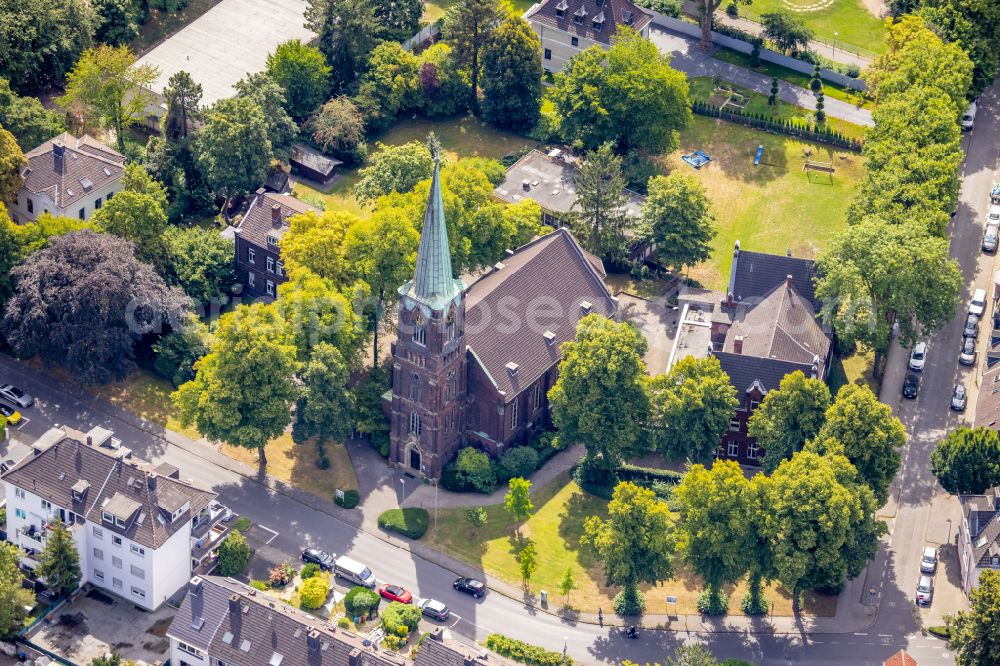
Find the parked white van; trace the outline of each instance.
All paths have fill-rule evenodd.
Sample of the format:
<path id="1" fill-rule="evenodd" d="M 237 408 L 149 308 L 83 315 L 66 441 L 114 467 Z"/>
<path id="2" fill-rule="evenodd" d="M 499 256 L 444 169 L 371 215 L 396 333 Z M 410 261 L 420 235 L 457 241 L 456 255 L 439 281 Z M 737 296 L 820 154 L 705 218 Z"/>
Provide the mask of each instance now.
<path id="1" fill-rule="evenodd" d="M 970 302 L 969 313 L 981 317 L 985 309 L 986 301 L 986 289 L 976 289 Z"/>
<path id="2" fill-rule="evenodd" d="M 976 114 L 977 110 L 977 106 L 975 102 L 971 102 L 961 121 L 961 127 L 963 131 L 969 131 L 973 129 Z"/>
<path id="3" fill-rule="evenodd" d="M 374 574 L 369 568 L 358 562 L 346 556 L 342 556 L 337 558 L 334 564 L 334 574 L 355 584 L 373 589 L 376 587 L 376 580 Z"/>

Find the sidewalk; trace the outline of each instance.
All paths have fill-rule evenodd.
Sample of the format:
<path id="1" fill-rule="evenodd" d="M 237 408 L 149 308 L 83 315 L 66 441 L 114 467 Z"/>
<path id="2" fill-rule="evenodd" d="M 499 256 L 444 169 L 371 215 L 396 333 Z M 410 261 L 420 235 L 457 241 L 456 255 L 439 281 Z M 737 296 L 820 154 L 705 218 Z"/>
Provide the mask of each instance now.
<path id="1" fill-rule="evenodd" d="M 837 62 L 847 65 L 856 65 L 863 70 L 872 63 L 872 58 L 851 52 L 852 45 L 846 44 L 842 47 L 838 44 L 836 48 L 830 43 L 812 40 L 808 44 L 809 50 Z M 720 10 L 715 12 L 714 19 L 714 24 L 723 25 L 741 30 L 757 36 L 763 32 L 763 26 L 759 23 L 743 17 L 734 18 Z M 700 16 L 698 5 L 690 0 L 683 5 L 683 14 L 696 19 Z"/>
<path id="2" fill-rule="evenodd" d="M 141 418 L 91 394 L 79 385 L 63 387 L 43 371 L 25 368 L 19 362 L 0 354 L 0 364 L 9 363 L 54 391 L 72 393 L 71 401 L 76 405 L 121 421 L 183 450 L 213 465 L 224 468 L 314 510 L 334 517 L 378 539 L 452 572 L 458 576 L 485 577 L 481 570 L 425 545 L 390 534 L 370 525 L 364 514 L 377 516 L 374 505 L 369 511 L 347 510 L 260 472 L 255 468 L 235 461 L 220 453 L 205 439 L 196 441 Z M 851 599 L 849 586 L 838 602 L 838 612 L 834 617 L 822 618 L 800 617 L 743 617 L 706 618 L 700 615 L 646 615 L 638 624 L 643 627 L 677 631 L 783 634 L 823 633 L 844 634 L 863 630 L 874 622 L 875 614 L 865 615 L 857 611 L 858 604 L 848 603 Z M 415 479 L 409 479 L 383 465 L 383 474 L 366 451 L 382 459 L 366 442 L 357 441 L 349 444 L 350 456 L 361 455 L 366 464 L 359 467 L 358 476 L 363 495 L 375 483 L 382 483 L 376 490 L 395 495 L 394 485 L 401 486 L 404 502 L 419 489 L 431 490 Z M 597 614 L 568 614 L 553 604 L 543 607 L 535 596 L 526 594 L 521 588 L 488 575 L 484 578 L 492 591 L 525 604 L 533 612 L 545 612 L 577 623 L 598 624 Z M 540 473 L 553 478 L 566 469 L 579 457 L 579 450 L 571 447 L 554 458 Z M 614 626 L 637 623 L 631 618 L 627 623 L 608 610 L 603 624 Z M 488 498 L 478 497 L 474 504 L 483 504 Z"/>

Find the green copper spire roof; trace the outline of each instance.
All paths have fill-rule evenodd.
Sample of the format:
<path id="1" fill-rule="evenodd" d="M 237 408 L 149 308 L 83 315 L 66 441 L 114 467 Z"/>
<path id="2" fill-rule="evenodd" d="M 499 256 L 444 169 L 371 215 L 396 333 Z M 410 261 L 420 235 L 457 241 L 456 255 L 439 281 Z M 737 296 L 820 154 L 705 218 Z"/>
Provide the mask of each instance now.
<path id="1" fill-rule="evenodd" d="M 435 167 L 427 205 L 425 211 L 420 243 L 417 256 L 414 280 L 399 290 L 403 293 L 435 309 L 441 309 L 449 301 L 464 291 L 465 286 L 461 281 L 453 278 L 448 237 L 440 181 L 440 168 L 439 159 L 435 156 Z"/>

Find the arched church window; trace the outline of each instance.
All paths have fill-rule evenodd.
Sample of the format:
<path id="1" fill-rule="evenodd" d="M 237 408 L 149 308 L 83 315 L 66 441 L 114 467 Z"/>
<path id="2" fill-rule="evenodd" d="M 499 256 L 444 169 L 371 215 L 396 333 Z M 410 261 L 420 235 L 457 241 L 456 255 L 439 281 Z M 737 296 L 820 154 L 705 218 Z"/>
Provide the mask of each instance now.
<path id="1" fill-rule="evenodd" d="M 414 318 L 412 340 L 418 344 L 422 345 L 426 345 L 426 323 L 422 316 L 418 313 Z"/>
<path id="2" fill-rule="evenodd" d="M 410 413 L 410 433 L 414 434 L 418 436 L 421 434 L 421 421 L 420 414 L 415 411 Z"/>
<path id="3" fill-rule="evenodd" d="M 453 308 L 449 313 L 446 322 L 446 341 L 450 342 L 456 338 L 456 314 Z"/>
<path id="4" fill-rule="evenodd" d="M 420 402 L 421 396 L 421 377 L 416 373 L 411 374 L 410 389 L 410 399 L 415 402 Z"/>

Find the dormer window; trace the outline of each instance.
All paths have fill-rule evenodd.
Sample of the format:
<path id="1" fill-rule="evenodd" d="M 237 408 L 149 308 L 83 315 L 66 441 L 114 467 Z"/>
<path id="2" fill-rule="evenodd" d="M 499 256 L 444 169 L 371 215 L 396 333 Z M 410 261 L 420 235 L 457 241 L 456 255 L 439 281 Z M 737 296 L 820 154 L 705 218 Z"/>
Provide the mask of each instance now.
<path id="1" fill-rule="evenodd" d="M 566 0 L 562 0 L 559 4 L 557 4 L 555 8 L 557 17 L 564 17 L 565 12 L 568 8 L 568 4 L 567 4 Z"/>
<path id="2" fill-rule="evenodd" d="M 278 239 L 276 236 L 268 234 L 267 239 L 266 239 L 269 246 L 277 247 L 278 245 Z"/>
<path id="3" fill-rule="evenodd" d="M 627 10 L 622 11 L 622 22 L 626 25 L 632 25 L 634 21 L 634 17 L 632 12 Z"/>
<path id="4" fill-rule="evenodd" d="M 604 11 L 600 13 L 594 17 L 592 25 L 594 30 L 598 32 L 602 31 L 604 25 L 605 19 Z"/>
<path id="5" fill-rule="evenodd" d="M 582 24 L 584 19 L 587 15 L 586 9 L 582 5 L 574 14 L 574 22 L 577 24 Z"/>

